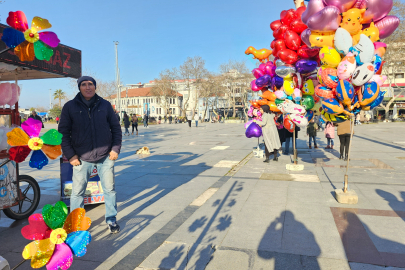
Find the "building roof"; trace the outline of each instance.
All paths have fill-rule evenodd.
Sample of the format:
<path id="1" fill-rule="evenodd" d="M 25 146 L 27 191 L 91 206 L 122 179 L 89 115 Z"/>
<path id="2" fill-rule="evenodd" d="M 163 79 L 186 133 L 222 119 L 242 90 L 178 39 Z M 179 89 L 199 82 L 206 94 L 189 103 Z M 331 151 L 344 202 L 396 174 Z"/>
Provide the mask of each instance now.
<path id="1" fill-rule="evenodd" d="M 152 87 L 146 87 L 144 88 L 136 88 L 128 89 L 128 98 L 139 97 L 150 97 L 154 96 L 151 93 Z M 126 98 L 126 91 L 124 90 L 125 91 L 121 91 L 121 98 Z M 109 97 L 111 98 L 109 99 L 115 99 L 117 95 L 113 95 Z M 182 94 L 178 93 L 177 92 L 177 96 L 183 96 Z"/>

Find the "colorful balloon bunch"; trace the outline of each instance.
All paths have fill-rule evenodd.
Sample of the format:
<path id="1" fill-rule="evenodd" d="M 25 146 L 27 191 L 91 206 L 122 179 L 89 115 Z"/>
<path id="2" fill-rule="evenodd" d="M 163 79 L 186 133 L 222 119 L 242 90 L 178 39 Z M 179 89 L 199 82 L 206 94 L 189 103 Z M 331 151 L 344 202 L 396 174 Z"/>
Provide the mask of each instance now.
<path id="1" fill-rule="evenodd" d="M 386 43 L 379 42 L 379 38 L 385 38 L 392 34 L 399 25 L 399 19 L 394 16 L 387 16 L 393 5 L 393 0 L 380 1 L 376 0 L 311 0 L 306 10 L 302 15 L 302 19 L 309 27 L 301 35 L 302 40 L 309 46 L 320 47 L 319 56 L 321 66 L 318 70 L 317 75 L 318 84 L 315 88 L 315 95 L 322 99 L 322 115 L 326 120 L 336 122 L 344 121 L 350 116 L 358 113 L 362 110 L 370 110 L 380 105 L 384 97 L 385 92 L 381 91 L 380 87 L 387 78 L 381 75 L 383 64 L 382 58 L 386 50 Z"/>

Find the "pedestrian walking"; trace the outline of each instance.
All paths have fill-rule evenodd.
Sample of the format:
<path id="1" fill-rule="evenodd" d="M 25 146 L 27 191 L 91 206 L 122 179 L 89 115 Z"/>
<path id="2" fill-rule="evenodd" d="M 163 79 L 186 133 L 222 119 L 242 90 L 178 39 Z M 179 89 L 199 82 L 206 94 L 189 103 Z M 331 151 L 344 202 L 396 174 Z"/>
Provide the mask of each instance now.
<path id="1" fill-rule="evenodd" d="M 58 115 L 55 119 L 56 123 L 59 124 L 59 121 L 60 119 Z"/>
<path id="2" fill-rule="evenodd" d="M 167 115 L 165 115 L 164 118 L 164 123 L 166 123 L 167 119 Z"/>
<path id="3" fill-rule="evenodd" d="M 160 115 L 158 118 L 158 124 L 161 124 L 161 120 L 162 118 Z"/>
<path id="4" fill-rule="evenodd" d="M 146 114 L 144 114 L 143 121 L 145 129 L 146 128 L 148 128 L 148 115 Z"/>
<path id="5" fill-rule="evenodd" d="M 351 124 L 350 120 L 349 120 L 344 121 L 344 122 L 336 124 L 337 128 L 337 133 L 339 137 L 340 143 L 340 158 L 338 159 L 343 159 L 347 161 L 350 142 L 351 130 Z"/>
<path id="6" fill-rule="evenodd" d="M 333 149 L 334 145 L 335 125 L 331 122 L 329 121 L 325 124 L 325 128 L 324 133 L 327 140 L 327 145 L 326 149 Z"/>
<path id="7" fill-rule="evenodd" d="M 313 139 L 314 143 L 314 148 L 318 148 L 316 141 L 316 138 L 318 127 L 314 120 L 315 119 L 311 119 L 311 120 L 307 127 L 307 134 L 309 137 L 309 149 L 312 149 L 311 144 Z"/>
<path id="8" fill-rule="evenodd" d="M 253 121 L 262 127 L 262 132 L 265 144 L 265 149 L 266 159 L 264 160 L 265 164 L 270 162 L 269 155 L 271 150 L 274 155 L 274 161 L 278 161 L 278 150 L 281 146 L 276 125 L 274 120 L 275 116 L 270 110 L 270 108 L 267 104 L 260 107 L 261 114 L 263 114 L 262 121 L 255 120 Z"/>
<path id="9" fill-rule="evenodd" d="M 173 117 L 170 115 L 169 114 L 168 121 L 169 119 L 169 124 L 172 124 Z"/>
<path id="10" fill-rule="evenodd" d="M 355 117 L 355 127 L 357 125 L 361 125 L 360 118 L 360 113 L 358 113 Z"/>
<path id="11" fill-rule="evenodd" d="M 132 122 L 132 135 L 134 135 L 134 128 L 136 131 L 136 135 L 138 135 L 138 119 L 135 113 L 133 116 L 132 114 L 131 124 Z"/>
<path id="12" fill-rule="evenodd" d="M 188 124 L 191 129 L 192 114 L 191 112 L 188 112 L 186 117 L 187 117 Z"/>
<path id="13" fill-rule="evenodd" d="M 105 216 L 105 220 L 111 233 L 118 233 L 120 228 L 116 220 L 117 213 L 117 209 L 115 185 L 114 166 L 120 152 L 122 140 L 122 133 L 120 124 L 109 102 L 105 100 L 96 94 L 96 82 L 92 77 L 84 76 L 78 79 L 78 87 L 80 91 L 73 100 L 68 101 L 63 107 L 58 130 L 62 135 L 62 143 L 61 145 L 63 153 L 73 167 L 73 177 L 72 192 L 70 202 L 70 212 L 77 208 L 84 208 L 84 198 L 88 181 L 95 165 L 97 167 L 98 173 L 103 191 L 106 211 Z"/>
<path id="14" fill-rule="evenodd" d="M 124 114 L 123 118 L 125 131 L 124 135 L 125 135 L 129 136 L 130 134 L 128 129 L 130 125 L 130 121 L 128 116 L 126 112 L 124 112 Z"/>
<path id="15" fill-rule="evenodd" d="M 197 113 L 196 113 L 194 117 L 195 122 L 196 126 L 197 128 L 198 126 L 199 117 Z"/>
<path id="16" fill-rule="evenodd" d="M 33 110 L 32 113 L 28 118 L 31 118 L 36 120 L 41 121 L 42 125 L 42 128 L 44 128 L 44 125 L 41 117 L 38 115 L 37 114 L 35 110 Z"/>
<path id="17" fill-rule="evenodd" d="M 116 116 L 118 120 L 119 124 L 120 123 L 120 119 L 121 120 L 119 115 L 119 111 L 116 111 Z"/>

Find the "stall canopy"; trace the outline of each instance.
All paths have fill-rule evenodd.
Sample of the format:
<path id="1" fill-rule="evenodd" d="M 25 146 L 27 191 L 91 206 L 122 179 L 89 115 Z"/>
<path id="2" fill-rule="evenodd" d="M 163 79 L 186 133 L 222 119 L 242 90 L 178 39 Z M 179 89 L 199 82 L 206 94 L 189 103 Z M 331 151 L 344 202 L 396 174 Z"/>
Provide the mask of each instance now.
<path id="1" fill-rule="evenodd" d="M 19 60 L 19 59 L 14 53 L 13 49 L 6 50 L 9 49 L 4 42 L 0 40 L 0 81 L 10 81 L 16 79 L 16 74 L 18 74 L 18 80 L 42 79 L 49 78 L 61 78 L 66 77 L 79 78 L 81 75 L 81 51 L 62 44 L 59 44 L 57 48 L 53 48 L 54 52 L 53 56 L 51 57 L 49 61 L 37 60 L 24 62 Z M 0 24 L 0 39 L 5 28 L 10 28 L 6 25 Z"/>

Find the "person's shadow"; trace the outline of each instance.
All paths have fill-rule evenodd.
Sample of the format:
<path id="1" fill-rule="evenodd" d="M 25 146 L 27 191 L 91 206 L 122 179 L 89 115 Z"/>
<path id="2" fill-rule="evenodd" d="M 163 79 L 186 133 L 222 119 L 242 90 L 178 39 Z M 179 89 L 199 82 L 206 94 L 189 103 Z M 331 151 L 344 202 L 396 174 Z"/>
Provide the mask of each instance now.
<path id="1" fill-rule="evenodd" d="M 405 222 L 405 192 L 401 192 L 401 195 L 402 201 L 398 200 L 396 196 L 390 193 L 380 189 L 376 189 L 376 193 L 387 201 L 392 210 L 396 212 L 400 218 L 401 217 Z"/>
<path id="2" fill-rule="evenodd" d="M 293 213 L 290 211 L 284 211 L 269 225 L 260 242 L 258 248 L 258 256 L 263 259 L 268 260 L 274 259 L 274 270 L 297 269 L 295 270 L 302 269 L 321 270 L 316 258 L 321 252 L 319 247 L 312 232 L 307 229 L 304 224 L 296 220 Z M 297 250 L 297 246 L 303 250 L 311 250 L 311 256 L 305 256 L 304 260 L 301 255 L 290 254 L 293 252 L 288 252 L 289 249 L 293 249 Z M 287 250 L 287 252 L 280 252 L 268 251 L 277 249 L 277 242 L 281 237 L 281 248 Z"/>

